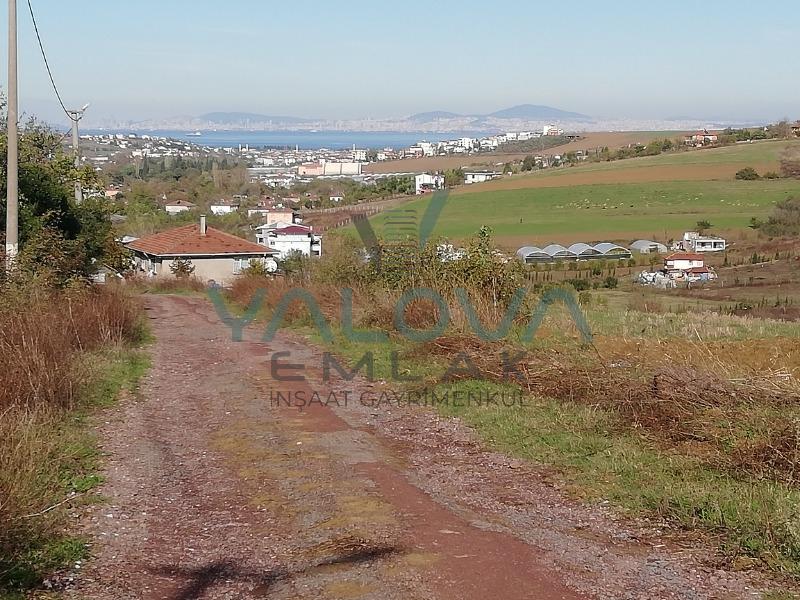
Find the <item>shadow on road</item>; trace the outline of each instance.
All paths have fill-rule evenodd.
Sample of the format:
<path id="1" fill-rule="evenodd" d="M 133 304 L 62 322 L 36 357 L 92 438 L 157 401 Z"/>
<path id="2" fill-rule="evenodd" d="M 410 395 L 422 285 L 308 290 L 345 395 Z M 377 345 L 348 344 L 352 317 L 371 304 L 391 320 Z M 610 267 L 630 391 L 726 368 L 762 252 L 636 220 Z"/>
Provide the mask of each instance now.
<path id="1" fill-rule="evenodd" d="M 336 565 L 357 564 L 399 553 L 403 550 L 399 547 L 388 545 L 367 545 L 321 560 L 314 561 L 310 564 L 298 569 L 279 568 L 264 572 L 244 570 L 231 561 L 219 561 L 196 568 L 187 568 L 171 565 L 150 569 L 150 572 L 186 581 L 173 595 L 167 596 L 171 600 L 196 600 L 219 581 L 251 582 L 254 586 L 252 591 L 253 595 L 266 596 L 274 584 L 314 570 L 320 567 Z"/>

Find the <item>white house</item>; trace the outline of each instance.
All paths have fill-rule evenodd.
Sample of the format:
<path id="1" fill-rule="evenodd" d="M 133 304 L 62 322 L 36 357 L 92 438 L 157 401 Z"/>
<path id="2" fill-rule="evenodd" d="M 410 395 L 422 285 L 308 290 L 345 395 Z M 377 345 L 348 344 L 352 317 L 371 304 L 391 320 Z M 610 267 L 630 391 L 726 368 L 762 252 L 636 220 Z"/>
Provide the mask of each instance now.
<path id="1" fill-rule="evenodd" d="M 423 194 L 427 192 L 443 189 L 445 185 L 445 177 L 439 174 L 430 174 L 424 173 L 415 176 L 415 188 L 416 194 Z"/>
<path id="2" fill-rule="evenodd" d="M 665 270 L 671 273 L 680 273 L 696 269 L 700 269 L 705 267 L 703 255 L 697 253 L 683 252 L 675 252 L 664 258 Z"/>
<path id="3" fill-rule="evenodd" d="M 684 250 L 689 250 L 695 252 L 711 252 L 724 251 L 726 248 L 726 240 L 720 237 L 707 235 L 702 235 L 697 232 L 691 231 L 684 233 L 682 246 Z"/>
<path id="4" fill-rule="evenodd" d="M 297 224 L 277 223 L 278 224 L 262 225 L 256 229 L 256 242 L 278 252 L 278 258 L 285 259 L 293 252 L 299 252 L 306 256 L 321 256 L 322 244 L 322 236 L 314 234 L 311 227 Z"/>
<path id="5" fill-rule="evenodd" d="M 224 199 L 212 203 L 209 208 L 214 215 L 223 215 L 238 211 L 240 204 L 238 200 L 224 200 Z"/>
<path id="6" fill-rule="evenodd" d="M 499 172 L 489 171 L 464 171 L 464 183 L 467 184 L 479 183 L 487 181 L 495 178 L 501 175 Z"/>
<path id="7" fill-rule="evenodd" d="M 344 200 L 344 197 L 341 195 L 330 195 L 329 197 L 329 201 L 336 203 L 338 203 Z"/>
<path id="8" fill-rule="evenodd" d="M 174 215 L 194 209 L 196 205 L 188 201 L 178 199 L 180 200 L 169 201 L 165 204 L 164 208 L 166 212 L 170 215 Z"/>

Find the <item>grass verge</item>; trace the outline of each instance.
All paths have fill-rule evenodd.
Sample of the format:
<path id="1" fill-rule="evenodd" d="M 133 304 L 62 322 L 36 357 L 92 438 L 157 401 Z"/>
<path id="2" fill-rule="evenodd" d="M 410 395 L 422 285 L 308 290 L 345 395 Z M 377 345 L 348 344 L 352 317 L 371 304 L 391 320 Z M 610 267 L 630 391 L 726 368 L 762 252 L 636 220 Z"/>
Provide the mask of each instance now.
<path id="1" fill-rule="evenodd" d="M 17 515 L 3 535 L 6 549 L 0 557 L 0 598 L 15 598 L 25 590 L 40 585 L 45 579 L 87 557 L 86 541 L 71 534 L 67 528 L 69 513 L 75 507 L 98 500 L 91 491 L 102 482 L 100 457 L 96 435 L 91 425 L 91 417 L 96 410 L 112 405 L 122 394 L 134 392 L 139 381 L 149 367 L 149 356 L 140 349 L 120 347 L 79 355 L 76 368 L 90 375 L 90 380 L 76 395 L 73 408 L 66 410 L 43 407 L 35 408 L 9 408 L 0 415 L 0 433 L 4 438 L 6 451 L 0 459 L 0 480 L 10 496 L 3 500 L 13 506 L 26 506 L 30 512 Z"/>

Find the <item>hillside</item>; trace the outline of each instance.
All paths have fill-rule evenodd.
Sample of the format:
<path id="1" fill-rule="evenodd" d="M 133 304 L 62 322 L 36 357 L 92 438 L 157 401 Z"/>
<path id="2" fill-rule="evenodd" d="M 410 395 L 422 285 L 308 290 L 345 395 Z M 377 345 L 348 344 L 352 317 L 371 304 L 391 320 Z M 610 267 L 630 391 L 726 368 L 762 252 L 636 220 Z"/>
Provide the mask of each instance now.
<path id="1" fill-rule="evenodd" d="M 777 170 L 779 157 L 790 142 L 765 142 L 760 143 L 603 163 L 515 176 L 453 190 L 433 233 L 460 241 L 472 235 L 482 226 L 489 225 L 500 243 L 510 250 L 529 244 L 565 243 L 605 240 L 628 242 L 638 238 L 653 238 L 665 241 L 678 236 L 701 220 L 713 222 L 716 232 L 738 237 L 747 232 L 751 217 L 762 218 L 770 212 L 774 203 L 791 195 L 800 195 L 800 181 L 791 179 L 740 181 L 734 179 L 735 172 L 748 164 L 760 171 Z M 406 206 L 421 213 L 429 200 L 425 198 L 410 202 Z M 378 216 L 373 221 L 380 230 L 384 217 Z"/>

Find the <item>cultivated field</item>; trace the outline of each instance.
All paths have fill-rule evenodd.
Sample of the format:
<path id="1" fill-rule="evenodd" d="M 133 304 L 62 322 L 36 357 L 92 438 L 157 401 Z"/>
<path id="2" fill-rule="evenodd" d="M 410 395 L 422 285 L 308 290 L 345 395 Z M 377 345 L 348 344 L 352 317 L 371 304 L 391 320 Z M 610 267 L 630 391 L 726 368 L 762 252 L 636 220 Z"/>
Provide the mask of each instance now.
<path id="1" fill-rule="evenodd" d="M 628 242 L 638 238 L 654 238 L 664 241 L 678 237 L 702 219 L 714 224 L 714 232 L 725 235 L 737 235 L 746 230 L 751 218 L 767 216 L 775 202 L 800 192 L 800 181 L 787 179 L 750 181 L 734 180 L 734 173 L 744 166 L 751 165 L 764 171 L 777 170 L 779 157 L 787 143 L 778 141 L 590 165 L 510 178 L 456 189 L 451 194 L 433 234 L 460 240 L 471 236 L 483 225 L 490 226 L 498 242 L 512 251 L 522 245 L 605 240 Z M 405 204 L 421 215 L 430 198 L 424 198 Z M 382 229 L 386 214 L 373 218 L 377 228 Z"/>
<path id="2" fill-rule="evenodd" d="M 496 153 L 477 156 L 449 156 L 389 161 L 370 164 L 365 169 L 366 173 L 380 173 L 421 172 L 452 169 L 473 166 L 492 167 L 498 165 L 502 166 L 506 162 L 522 159 L 530 153 Z M 636 143 L 641 143 L 645 144 L 652 140 L 666 137 L 671 138 L 675 137 L 679 132 L 660 131 L 658 132 L 592 132 L 584 134 L 584 139 L 545 150 L 545 154 L 559 154 L 579 150 L 590 150 L 606 147 L 613 149 Z"/>
<path id="3" fill-rule="evenodd" d="M 800 147 L 800 142 L 766 141 L 756 143 L 662 155 L 583 165 L 569 168 L 547 170 L 526 175 L 518 175 L 473 186 L 465 186 L 455 191 L 456 194 L 527 188 L 572 186 L 590 184 L 655 182 L 660 181 L 694 181 L 732 179 L 737 171 L 746 166 L 751 166 L 761 173 L 779 170 L 780 155 L 791 145 Z"/>

